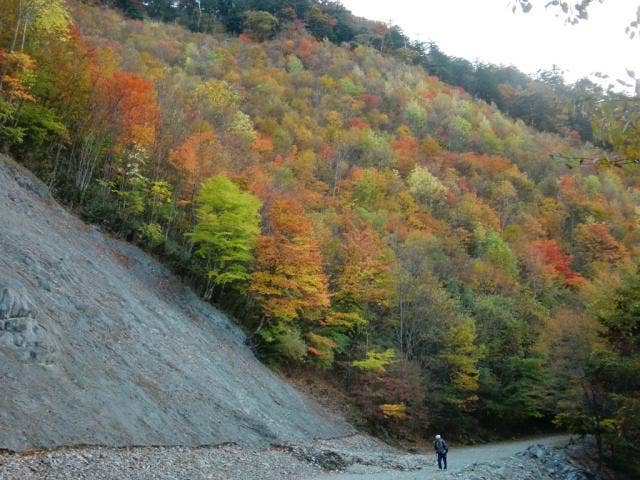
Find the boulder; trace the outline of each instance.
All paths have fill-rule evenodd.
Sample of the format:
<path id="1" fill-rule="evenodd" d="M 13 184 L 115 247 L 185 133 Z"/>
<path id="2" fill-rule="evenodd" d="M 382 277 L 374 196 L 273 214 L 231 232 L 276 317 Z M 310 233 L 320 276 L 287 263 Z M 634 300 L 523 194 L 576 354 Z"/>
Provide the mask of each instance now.
<path id="1" fill-rule="evenodd" d="M 6 286 L 0 285 L 0 320 L 6 319 L 28 317 L 34 316 L 34 312 L 32 302 L 29 298 L 24 289 L 16 289 Z"/>

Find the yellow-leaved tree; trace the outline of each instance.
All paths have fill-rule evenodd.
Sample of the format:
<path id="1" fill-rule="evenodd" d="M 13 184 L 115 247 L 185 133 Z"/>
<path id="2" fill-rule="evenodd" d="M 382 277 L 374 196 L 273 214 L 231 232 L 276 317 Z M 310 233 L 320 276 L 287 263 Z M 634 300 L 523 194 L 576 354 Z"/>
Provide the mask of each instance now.
<path id="1" fill-rule="evenodd" d="M 10 52 L 16 49 L 24 50 L 27 40 L 34 36 L 40 41 L 50 36 L 60 39 L 67 35 L 70 24 L 70 16 L 63 0 L 4 0 L 0 9 L 0 16 L 7 22 L 2 21 L 4 33 L 0 33 L 2 41 L 2 46 L 7 47 Z"/>

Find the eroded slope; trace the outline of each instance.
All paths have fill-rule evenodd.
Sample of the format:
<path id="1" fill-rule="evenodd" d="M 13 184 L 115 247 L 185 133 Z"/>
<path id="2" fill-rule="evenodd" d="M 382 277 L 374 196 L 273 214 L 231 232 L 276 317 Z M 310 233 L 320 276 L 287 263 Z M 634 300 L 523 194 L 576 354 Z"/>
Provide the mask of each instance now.
<path id="1" fill-rule="evenodd" d="M 76 444 L 129 445 L 197 445 L 233 442 L 256 448 L 275 442 L 294 442 L 310 438 L 339 436 L 352 431 L 344 422 L 326 416 L 312 403 L 260 364 L 243 344 L 244 334 L 219 312 L 199 299 L 162 266 L 135 247 L 111 239 L 70 215 L 46 195 L 45 189 L 8 159 L 0 155 L 0 448 L 15 450 Z"/>

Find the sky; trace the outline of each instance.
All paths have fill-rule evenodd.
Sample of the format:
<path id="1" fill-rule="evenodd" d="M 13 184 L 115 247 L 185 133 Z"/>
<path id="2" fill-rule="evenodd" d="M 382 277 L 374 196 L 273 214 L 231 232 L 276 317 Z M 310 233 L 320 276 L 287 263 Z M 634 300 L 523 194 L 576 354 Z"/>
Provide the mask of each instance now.
<path id="1" fill-rule="evenodd" d="M 606 0 L 602 4 L 595 2 L 589 10 L 589 18 L 576 25 L 568 25 L 550 9 L 545 11 L 546 0 L 536 0 L 534 9 L 526 15 L 519 10 L 514 14 L 512 10 L 513 0 L 342 0 L 342 4 L 358 16 L 392 23 L 399 26 L 412 39 L 435 42 L 446 54 L 476 61 L 515 66 L 526 73 L 533 74 L 540 70 L 549 70 L 554 65 L 560 66 L 568 83 L 589 76 L 596 72 L 608 74 L 612 79 L 631 81 L 625 69 L 635 71 L 640 78 L 640 38 L 629 39 L 624 28 L 634 19 L 640 0 Z"/>

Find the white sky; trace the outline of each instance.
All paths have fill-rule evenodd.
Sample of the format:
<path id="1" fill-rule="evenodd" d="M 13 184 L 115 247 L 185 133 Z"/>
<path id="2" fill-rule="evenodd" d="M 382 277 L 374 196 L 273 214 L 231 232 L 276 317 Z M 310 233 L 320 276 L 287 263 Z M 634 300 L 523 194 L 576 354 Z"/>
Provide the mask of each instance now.
<path id="1" fill-rule="evenodd" d="M 550 69 L 556 63 L 565 73 L 565 79 L 571 82 L 595 72 L 601 72 L 630 82 L 624 69 L 632 69 L 640 78 L 640 38 L 629 39 L 624 30 L 634 18 L 640 0 L 607 0 L 602 4 L 594 3 L 589 11 L 589 19 L 574 25 L 567 25 L 550 10 L 545 11 L 545 0 L 537 0 L 536 6 L 527 14 L 511 12 L 512 0 L 342 0 L 343 5 L 359 16 L 392 23 L 400 26 L 411 39 L 436 42 L 446 54 L 461 57 L 471 61 L 480 61 L 506 65 L 514 65 L 526 73 L 534 74 L 541 69 Z"/>

